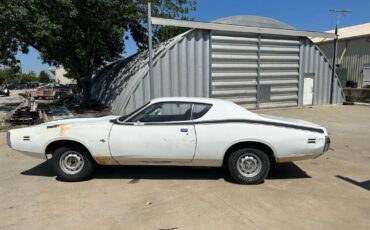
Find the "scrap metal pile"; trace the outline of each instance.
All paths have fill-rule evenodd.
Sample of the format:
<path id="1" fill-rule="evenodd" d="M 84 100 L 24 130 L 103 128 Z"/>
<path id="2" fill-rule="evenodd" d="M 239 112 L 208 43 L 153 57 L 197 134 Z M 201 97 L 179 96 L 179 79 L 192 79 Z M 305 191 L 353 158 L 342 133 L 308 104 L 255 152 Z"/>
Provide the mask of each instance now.
<path id="1" fill-rule="evenodd" d="M 31 99 L 26 99 L 14 112 L 11 116 L 9 120 L 9 122 L 13 125 L 31 125 L 36 124 L 41 122 L 39 115 L 38 108 L 38 104 L 33 100 L 35 99 L 29 98 Z"/>

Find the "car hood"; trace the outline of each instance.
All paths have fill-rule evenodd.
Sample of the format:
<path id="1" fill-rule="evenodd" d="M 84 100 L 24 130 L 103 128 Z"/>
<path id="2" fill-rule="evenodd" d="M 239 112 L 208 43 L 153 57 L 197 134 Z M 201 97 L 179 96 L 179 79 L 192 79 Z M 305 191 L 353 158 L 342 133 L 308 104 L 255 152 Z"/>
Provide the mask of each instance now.
<path id="1" fill-rule="evenodd" d="M 109 115 L 108 116 L 94 117 L 83 118 L 83 117 L 74 118 L 70 118 L 52 121 L 40 124 L 41 125 L 45 126 L 56 125 L 60 125 L 77 124 L 81 124 L 96 123 L 105 122 L 114 119 L 118 118 L 120 116 Z"/>

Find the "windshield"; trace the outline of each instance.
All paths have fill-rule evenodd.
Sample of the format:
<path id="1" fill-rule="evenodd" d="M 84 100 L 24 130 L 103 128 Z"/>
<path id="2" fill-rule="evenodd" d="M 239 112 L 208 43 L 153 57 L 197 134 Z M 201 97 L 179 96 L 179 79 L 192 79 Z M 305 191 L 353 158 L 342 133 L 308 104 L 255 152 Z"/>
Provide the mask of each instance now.
<path id="1" fill-rule="evenodd" d="M 124 115 L 119 118 L 118 117 L 118 121 L 122 122 L 124 121 L 129 117 L 130 117 L 139 111 L 143 108 L 147 106 L 149 103 L 150 105 L 150 100 L 149 102 L 140 107 L 127 115 Z"/>

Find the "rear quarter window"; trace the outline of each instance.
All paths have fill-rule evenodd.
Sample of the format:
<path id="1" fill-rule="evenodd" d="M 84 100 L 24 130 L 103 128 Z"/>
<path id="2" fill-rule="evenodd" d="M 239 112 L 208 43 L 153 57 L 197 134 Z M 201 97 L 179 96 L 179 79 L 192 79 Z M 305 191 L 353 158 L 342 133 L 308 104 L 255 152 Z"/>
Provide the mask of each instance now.
<path id="1" fill-rule="evenodd" d="M 192 119 L 194 120 L 198 119 L 202 117 L 211 109 L 212 105 L 208 104 L 194 104 L 193 109 L 192 115 Z"/>

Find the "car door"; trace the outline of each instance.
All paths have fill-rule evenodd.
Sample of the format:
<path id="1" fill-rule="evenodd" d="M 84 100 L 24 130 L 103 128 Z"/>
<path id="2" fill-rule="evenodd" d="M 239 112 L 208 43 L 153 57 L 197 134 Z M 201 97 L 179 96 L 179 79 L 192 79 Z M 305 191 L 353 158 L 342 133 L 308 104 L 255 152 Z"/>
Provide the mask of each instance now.
<path id="1" fill-rule="evenodd" d="M 110 142 L 110 150 L 113 158 L 123 164 L 131 162 L 146 162 L 171 163 L 175 161 L 191 161 L 194 156 L 196 144 L 196 137 L 194 125 L 190 119 L 191 117 L 192 104 L 180 102 L 164 102 L 150 105 L 128 120 L 121 122 L 116 122 L 111 129 L 109 144 Z"/>

